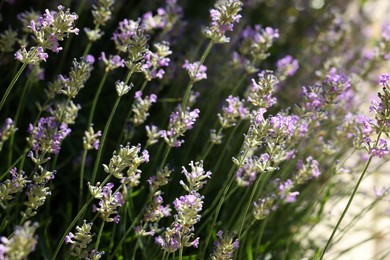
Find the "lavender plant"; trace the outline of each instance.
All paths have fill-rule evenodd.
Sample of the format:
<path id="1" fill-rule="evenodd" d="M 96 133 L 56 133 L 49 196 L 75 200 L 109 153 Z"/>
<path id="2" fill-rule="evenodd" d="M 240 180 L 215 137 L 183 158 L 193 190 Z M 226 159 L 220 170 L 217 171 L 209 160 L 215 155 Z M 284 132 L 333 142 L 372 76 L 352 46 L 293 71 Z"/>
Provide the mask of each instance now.
<path id="1" fill-rule="evenodd" d="M 287 1 L 219 0 L 201 5 L 195 1 L 166 0 L 150 1 L 83 1 L 35 1 L 27 4 L 16 1 L 1 1 L 0 6 L 0 82 L 0 105 L 0 259 L 296 259 L 340 259 L 353 249 L 339 249 L 359 220 L 372 213 L 388 219 L 388 184 L 381 183 L 365 193 L 367 207 L 361 202 L 362 184 L 370 177 L 378 178 L 378 172 L 389 156 L 390 121 L 390 21 L 373 22 L 367 10 L 368 1 L 349 1 L 345 3 L 330 1 Z M 388 227 L 382 226 L 380 232 L 365 238 L 355 248 L 379 237 L 389 237 Z M 377 252 L 371 258 L 386 259 L 390 251 Z M 327 221 L 335 203 L 340 210 L 332 210 L 333 221 Z M 348 17 L 353 7 L 360 12 L 353 17 Z M 368 33 L 375 25 L 379 30 Z"/>

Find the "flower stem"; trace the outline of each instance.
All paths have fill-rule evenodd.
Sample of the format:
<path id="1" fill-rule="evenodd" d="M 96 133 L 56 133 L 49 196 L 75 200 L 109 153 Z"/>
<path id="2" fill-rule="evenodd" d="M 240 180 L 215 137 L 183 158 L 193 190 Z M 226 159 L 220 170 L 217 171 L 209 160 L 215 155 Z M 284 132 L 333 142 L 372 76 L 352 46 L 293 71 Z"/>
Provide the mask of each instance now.
<path id="1" fill-rule="evenodd" d="M 11 82 L 7 88 L 5 93 L 2 98 L 0 102 L 0 112 L 3 107 L 9 95 L 12 90 L 12 89 L 22 73 L 26 67 L 27 65 L 27 63 L 23 63 L 23 64 L 18 71 Z"/>
<path id="2" fill-rule="evenodd" d="M 326 252 L 329 247 L 332 240 L 342 221 L 350 207 L 360 185 L 363 179 L 372 160 L 373 156 L 371 155 L 368 160 L 357 182 L 349 199 L 347 204 L 342 213 L 327 242 L 323 250 L 319 259 L 320 260 L 322 260 Z M 376 147 L 380 139 L 380 137 L 382 132 L 381 130 L 378 134 L 377 141 L 376 139 L 375 147 Z"/>
<path id="3" fill-rule="evenodd" d="M 88 152 L 89 151 L 85 150 L 83 152 L 81 165 L 80 174 L 79 192 L 79 204 L 78 208 L 80 211 L 81 206 L 83 202 L 83 185 L 85 169 L 86 160 Z"/>
<path id="4" fill-rule="evenodd" d="M 108 73 L 109 72 L 105 71 L 98 87 L 96 91 L 92 105 L 89 116 L 87 124 L 87 126 L 90 126 L 92 122 L 96 107 L 98 99 L 99 99 L 100 94 L 102 90 L 102 88 L 107 78 Z"/>
<path id="5" fill-rule="evenodd" d="M 191 79 L 187 86 L 185 94 L 183 99 L 181 109 L 182 107 L 182 111 L 185 111 L 185 109 L 187 105 L 191 90 L 195 81 L 193 80 L 195 79 Z M 194 74 L 197 74 L 198 71 L 201 66 L 204 62 L 206 58 L 211 50 L 214 44 L 214 42 L 212 41 L 210 41 L 206 49 L 202 55 L 197 68 Z"/>
<path id="6" fill-rule="evenodd" d="M 105 221 L 103 221 L 100 228 L 97 238 L 95 245 L 95 250 L 98 250 L 99 245 L 102 234 L 103 229 L 104 227 Z"/>
<path id="7" fill-rule="evenodd" d="M 100 161 L 102 156 L 103 151 L 106 140 L 111 124 L 111 122 L 118 106 L 121 99 L 121 98 L 122 97 L 118 96 L 115 103 L 113 108 L 112 109 L 106 124 L 104 130 L 97 156 L 94 166 L 93 172 L 92 174 L 91 183 L 95 183 L 95 180 L 97 175 L 98 169 L 100 165 Z"/>

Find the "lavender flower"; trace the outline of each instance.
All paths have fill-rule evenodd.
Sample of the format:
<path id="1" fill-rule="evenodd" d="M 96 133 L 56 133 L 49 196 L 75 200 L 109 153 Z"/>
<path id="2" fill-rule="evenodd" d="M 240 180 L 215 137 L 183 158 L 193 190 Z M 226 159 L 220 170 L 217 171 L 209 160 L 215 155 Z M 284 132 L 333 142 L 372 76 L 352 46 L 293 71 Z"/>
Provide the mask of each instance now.
<path id="1" fill-rule="evenodd" d="M 126 52 L 128 45 L 132 44 L 132 39 L 136 34 L 139 29 L 140 25 L 139 26 L 139 21 L 136 21 L 125 19 L 123 21 L 119 22 L 119 26 L 113 34 L 112 38 L 111 38 L 115 43 L 117 50 L 122 52 Z"/>
<path id="2" fill-rule="evenodd" d="M 23 190 L 26 185 L 26 184 L 30 182 L 24 172 L 25 171 L 21 171 L 18 173 L 16 168 L 14 166 L 9 172 L 11 176 L 11 179 L 8 179 L 0 184 L 0 201 L 10 200 L 13 198 L 13 194 L 15 194 Z"/>
<path id="3" fill-rule="evenodd" d="M 0 246 L 0 259 L 26 259 L 29 254 L 35 250 L 37 243 L 37 237 L 34 233 L 38 227 L 38 222 L 31 225 L 31 221 L 26 221 L 23 226 L 16 226 L 14 231 L 9 238 L 4 237 L 4 236 L 0 238 L 1 243 Z"/>
<path id="4" fill-rule="evenodd" d="M 278 191 L 278 195 L 280 199 L 287 203 L 292 203 L 296 201 L 296 198 L 299 194 L 299 192 L 295 191 L 296 192 L 291 192 L 291 188 L 292 189 L 294 185 L 292 181 L 289 179 L 284 182 L 280 183 L 279 182 Z"/>
<path id="5" fill-rule="evenodd" d="M 92 63 L 94 63 L 87 60 L 88 59 L 80 58 L 82 59 L 78 62 L 76 59 L 73 61 L 73 65 L 69 74 L 69 78 L 65 77 L 61 75 L 59 77 L 63 83 L 63 88 L 61 92 L 65 95 L 71 99 L 74 99 L 82 88 L 84 88 L 84 86 L 85 82 L 89 79 L 91 71 L 92 71 Z"/>
<path id="6" fill-rule="evenodd" d="M 125 65 L 125 62 L 120 56 L 116 55 L 110 55 L 108 60 L 106 57 L 106 54 L 103 52 L 101 52 L 101 55 L 100 60 L 102 60 L 106 66 L 105 70 L 109 72 L 110 71 L 112 71 L 117 68 L 126 66 Z"/>
<path id="7" fill-rule="evenodd" d="M 161 68 L 163 67 L 167 67 L 169 64 L 170 60 L 171 59 L 167 58 L 173 52 L 169 49 L 169 45 L 168 42 L 161 42 L 163 43 L 158 43 L 154 44 L 154 48 L 156 49 L 156 53 L 149 50 L 146 53 L 144 57 L 144 63 L 142 66 L 142 70 L 144 74 L 147 81 L 151 81 L 152 79 L 157 78 L 162 79 L 162 78 L 165 73 L 165 71 Z"/>
<path id="8" fill-rule="evenodd" d="M 222 128 L 228 128 L 234 126 L 239 119 L 242 120 L 246 119 L 249 115 L 249 111 L 248 110 L 244 105 L 243 100 L 241 100 L 237 97 L 230 96 L 226 99 L 227 105 L 222 107 L 223 114 L 218 114 L 218 117 Z"/>
<path id="9" fill-rule="evenodd" d="M 157 30 L 161 30 L 165 32 L 170 32 L 182 16 L 183 15 L 183 11 L 181 7 L 177 5 L 177 0 L 167 0 L 165 8 L 158 8 L 155 15 L 150 11 L 145 13 L 142 17 L 142 22 L 145 26 L 145 31 L 150 32 Z"/>
<path id="10" fill-rule="evenodd" d="M 277 70 L 278 78 L 282 81 L 288 77 L 289 76 L 293 76 L 296 72 L 298 70 L 299 66 L 298 60 L 294 59 L 292 56 L 288 55 L 277 61 L 276 67 L 277 65 Z"/>
<path id="11" fill-rule="evenodd" d="M 238 0 L 218 0 L 215 4 L 213 9 L 210 10 L 211 23 L 210 26 L 204 29 L 204 34 L 214 42 L 217 43 L 228 43 L 231 39 L 224 34 L 228 31 L 232 31 L 235 23 L 239 22 L 241 16 L 239 13 L 242 8 L 242 2 Z"/>
<path id="12" fill-rule="evenodd" d="M 141 91 L 137 91 L 134 96 L 135 100 L 134 104 L 133 102 L 132 108 L 133 116 L 131 120 L 134 124 L 136 126 L 138 126 L 145 122 L 145 121 L 149 115 L 149 110 L 153 103 L 156 103 L 158 97 L 154 94 L 149 95 L 151 96 L 146 96 L 142 99 L 142 93 Z"/>
<path id="13" fill-rule="evenodd" d="M 85 133 L 85 136 L 83 138 L 83 144 L 84 150 L 89 150 L 93 149 L 98 150 L 99 148 L 100 141 L 99 138 L 101 136 L 101 132 L 99 129 L 99 131 L 95 133 L 92 125 L 91 125 L 88 130 L 88 131 L 83 132 Z"/>
<path id="14" fill-rule="evenodd" d="M 294 182 L 298 184 L 301 184 L 312 178 L 318 178 L 321 174 L 320 170 L 319 169 L 319 165 L 318 161 L 313 159 L 314 158 L 310 156 L 306 158 L 306 163 L 304 164 L 302 160 L 298 160 L 297 167 L 298 172 L 295 177 Z"/>
<path id="15" fill-rule="evenodd" d="M 38 122 L 37 126 L 35 127 L 30 123 L 28 131 L 32 136 L 27 139 L 32 147 L 32 151 L 36 154 L 41 151 L 43 154 L 48 153 L 58 154 L 60 150 L 60 146 L 62 141 L 71 131 L 67 126 L 67 125 L 63 123 L 59 125 L 57 121 L 55 121 L 54 117 L 42 117 Z M 33 158 L 35 156 L 32 154 L 29 155 Z"/>
<path id="16" fill-rule="evenodd" d="M 24 47 L 15 53 L 15 58 L 23 63 L 35 64 L 43 60 L 45 61 L 48 57 L 47 53 L 44 52 L 45 49 L 49 49 L 53 52 L 57 53 L 63 49 L 59 45 L 59 41 L 63 41 L 65 37 L 68 37 L 70 33 L 78 34 L 79 30 L 73 26 L 78 17 L 75 13 L 70 13 L 69 9 L 66 10 L 61 4 L 58 8 L 58 12 L 46 9 L 44 14 L 36 20 L 31 20 L 29 26 L 34 36 L 34 39 L 37 44 L 37 47 L 31 47 L 28 53 Z"/>
<path id="17" fill-rule="evenodd" d="M 13 52 L 14 50 L 14 46 L 17 41 L 17 32 L 9 28 L 0 34 L 0 52 L 4 53 L 9 52 Z"/>
<path id="18" fill-rule="evenodd" d="M 161 130 L 161 136 L 163 137 L 167 144 L 173 147 L 180 147 L 184 141 L 179 139 L 179 137 L 183 136 L 186 131 L 192 129 L 193 126 L 200 113 L 199 109 L 195 109 L 191 111 L 188 107 L 185 111 L 181 111 L 181 107 L 179 106 L 176 111 L 171 114 L 169 121 L 168 130 Z"/>
<path id="19" fill-rule="evenodd" d="M 91 231 L 92 227 L 92 223 L 87 223 L 85 219 L 81 227 L 77 226 L 76 229 L 77 231 L 74 235 L 71 231 L 65 238 L 65 243 L 67 244 L 71 244 L 71 250 L 70 254 L 77 257 L 81 258 L 85 258 L 86 257 L 88 253 L 87 249 L 88 245 L 92 242 L 92 236 Z"/>
<path id="20" fill-rule="evenodd" d="M 234 235 L 229 235 L 228 233 L 224 234 L 222 230 L 219 230 L 217 233 L 218 240 L 214 242 L 214 249 L 210 259 L 215 260 L 224 259 L 228 260 L 233 259 L 233 254 L 236 249 L 237 251 L 239 247 L 239 243 L 238 239 L 234 240 L 233 242 L 233 239 Z"/>
<path id="21" fill-rule="evenodd" d="M 11 118 L 7 118 L 4 123 L 1 129 L 0 130 L 0 151 L 1 151 L 4 144 L 17 130 L 13 121 Z"/>
<path id="22" fill-rule="evenodd" d="M 149 161 L 149 153 L 145 150 L 140 154 L 141 149 L 140 145 L 131 147 L 128 143 L 125 147 L 121 146 L 118 153 L 114 152 L 112 157 L 110 160 L 109 165 L 103 164 L 104 170 L 106 172 L 121 180 L 123 184 L 132 186 L 133 188 L 139 184 L 140 174 L 143 172 L 139 169 L 138 169 L 141 164 Z M 126 176 L 122 173 L 126 168 L 127 170 Z"/>
<path id="23" fill-rule="evenodd" d="M 134 85 L 131 82 L 130 85 L 126 85 L 123 81 L 117 81 L 115 84 L 116 91 L 119 97 L 120 97 L 128 93 Z"/>
<path id="24" fill-rule="evenodd" d="M 265 219 L 271 212 L 276 210 L 277 209 L 277 205 L 275 203 L 275 199 L 276 201 L 275 195 L 273 195 L 263 198 L 261 198 L 255 202 L 253 204 L 254 207 L 253 212 L 255 219 L 260 220 Z"/>
<path id="25" fill-rule="evenodd" d="M 147 146 L 153 145 L 154 144 L 158 142 L 158 140 L 161 136 L 161 132 L 157 126 L 153 125 L 149 125 L 145 126 L 145 127 L 148 139 L 147 142 Z"/>
<path id="26" fill-rule="evenodd" d="M 203 161 L 197 162 L 194 163 L 192 160 L 189 164 L 191 168 L 191 172 L 188 172 L 185 167 L 182 167 L 182 172 L 186 177 L 186 179 L 189 185 L 185 184 L 182 180 L 180 183 L 187 192 L 197 191 L 200 190 L 207 181 L 204 179 L 212 177 L 211 176 L 211 172 L 209 171 L 206 172 L 203 167 Z"/>
<path id="27" fill-rule="evenodd" d="M 186 59 L 182 67 L 188 72 L 190 79 L 194 81 L 195 82 L 199 81 L 203 79 L 207 79 L 207 73 L 206 75 L 207 67 L 199 62 L 189 63 L 190 62 Z"/>
<path id="28" fill-rule="evenodd" d="M 118 213 L 117 208 L 123 206 L 123 198 L 121 193 L 117 192 L 113 193 L 111 188 L 115 187 L 113 183 L 107 183 L 104 187 L 94 186 L 93 186 L 88 183 L 89 189 L 93 197 L 100 200 L 97 206 L 93 204 L 93 211 L 98 212 L 100 217 L 107 222 L 112 222 L 119 223 L 120 217 Z M 111 215 L 115 214 L 115 216 Z"/>
<path id="29" fill-rule="evenodd" d="M 276 90 L 276 86 L 279 81 L 274 75 L 272 71 L 263 71 L 258 74 L 259 79 L 257 83 L 253 78 L 251 86 L 248 90 L 248 96 L 247 100 L 254 106 L 259 107 L 268 108 L 272 106 L 276 103 L 276 98 L 272 96 Z"/>

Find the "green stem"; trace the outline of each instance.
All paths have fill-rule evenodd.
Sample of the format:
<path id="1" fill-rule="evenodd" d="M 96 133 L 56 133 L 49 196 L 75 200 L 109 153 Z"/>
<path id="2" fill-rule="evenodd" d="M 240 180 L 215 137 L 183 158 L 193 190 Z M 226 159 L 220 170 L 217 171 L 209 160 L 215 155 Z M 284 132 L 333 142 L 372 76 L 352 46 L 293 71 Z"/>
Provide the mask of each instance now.
<path id="1" fill-rule="evenodd" d="M 7 88 L 5 93 L 2 98 L 0 102 L 0 112 L 3 107 L 9 95 L 20 76 L 26 67 L 27 65 L 27 63 L 23 63 L 23 64 L 18 71 L 11 82 Z"/>
<path id="2" fill-rule="evenodd" d="M 21 111 L 22 111 L 24 106 L 26 102 L 25 101 L 26 96 L 31 85 L 31 75 L 30 75 L 27 80 L 23 89 L 19 104 L 18 105 L 14 120 L 14 125 L 16 126 L 18 123 Z M 15 133 L 11 135 L 9 144 L 9 148 L 8 165 L 11 165 L 12 161 L 13 153 L 14 141 L 15 137 Z"/>
<path id="3" fill-rule="evenodd" d="M 179 260 L 182 260 L 183 250 L 183 246 L 180 246 L 179 253 Z"/>
<path id="4" fill-rule="evenodd" d="M 105 221 L 103 221 L 100 228 L 97 238 L 95 246 L 95 250 L 98 250 L 99 245 L 102 234 L 103 229 L 104 227 Z"/>
<path id="5" fill-rule="evenodd" d="M 192 78 L 187 86 L 185 94 L 183 100 L 181 108 L 182 108 L 182 112 L 183 110 L 184 112 L 187 105 L 191 90 L 195 81 L 194 80 Z M 204 62 L 206 58 L 211 50 L 214 44 L 214 41 L 210 41 L 206 49 L 202 55 L 197 68 L 194 74 L 197 74 L 198 71 L 201 66 Z"/>
<path id="6" fill-rule="evenodd" d="M 100 164 L 100 162 L 102 155 L 104 147 L 108 133 L 110 128 L 111 122 L 118 106 L 121 99 L 121 98 L 122 97 L 118 96 L 115 103 L 113 108 L 112 109 L 104 129 L 104 132 L 101 140 L 100 145 L 97 156 L 94 166 L 93 172 L 92 174 L 91 183 L 95 183 L 95 181 Z"/>
<path id="7" fill-rule="evenodd" d="M 80 174 L 79 191 L 79 204 L 78 208 L 80 211 L 81 206 L 83 202 L 83 187 L 85 168 L 86 160 L 88 152 L 89 151 L 85 150 L 83 152 L 81 165 Z"/>
<path id="8" fill-rule="evenodd" d="M 100 94 L 102 90 L 102 88 L 107 78 L 108 72 L 109 71 L 105 71 L 102 79 L 101 80 L 99 85 L 96 91 L 92 105 L 89 116 L 87 124 L 87 126 L 88 128 L 91 124 L 93 120 L 93 118 L 95 111 L 98 99 L 99 99 Z"/>
<path id="9" fill-rule="evenodd" d="M 340 225 L 346 214 L 352 202 L 361 183 L 373 158 L 374 157 L 370 156 L 358 180 L 358 181 L 355 186 L 346 206 L 343 211 L 336 225 L 333 230 L 331 235 L 328 240 L 321 254 L 320 259 L 321 260 L 322 260 L 327 250 L 328 249 L 333 238 Z M 380 138 L 381 132 L 379 132 L 375 147 L 376 147 Z"/>

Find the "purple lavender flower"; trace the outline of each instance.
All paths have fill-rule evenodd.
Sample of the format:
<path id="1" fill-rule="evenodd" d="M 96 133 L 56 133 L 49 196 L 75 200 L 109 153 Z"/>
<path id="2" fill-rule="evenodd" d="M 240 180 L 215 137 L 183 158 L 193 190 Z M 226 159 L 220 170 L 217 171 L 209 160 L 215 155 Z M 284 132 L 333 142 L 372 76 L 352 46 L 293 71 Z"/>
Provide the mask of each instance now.
<path id="1" fill-rule="evenodd" d="M 291 55 L 288 55 L 277 61 L 276 67 L 277 65 L 278 78 L 281 80 L 285 79 L 288 76 L 293 76 L 296 72 L 298 70 L 299 66 L 298 60 L 294 59 Z"/>
<path id="2" fill-rule="evenodd" d="M 390 74 L 382 74 L 381 73 L 379 82 L 383 87 L 387 87 L 389 85 L 390 81 Z"/>
<path id="3" fill-rule="evenodd" d="M 161 42 L 163 43 L 158 43 L 154 44 L 154 48 L 156 49 L 156 53 L 149 50 L 146 51 L 144 58 L 144 63 L 142 66 L 142 70 L 147 80 L 149 81 L 155 78 L 157 78 L 162 79 L 165 73 L 165 71 L 161 68 L 169 66 L 170 60 L 168 57 L 172 52 L 169 48 L 169 46 L 168 42 Z"/>
<path id="4" fill-rule="evenodd" d="M 369 154 L 373 156 L 374 157 L 385 158 L 383 157 L 389 153 L 388 145 L 387 147 L 387 141 L 384 139 L 380 138 L 378 142 L 377 146 L 370 149 Z"/>
<path id="5" fill-rule="evenodd" d="M 199 81 L 203 79 L 207 79 L 207 73 L 206 75 L 207 68 L 205 65 L 201 64 L 200 63 L 199 61 L 192 63 L 191 63 L 186 59 L 182 67 L 188 72 L 190 78 L 195 82 Z"/>
<path id="6" fill-rule="evenodd" d="M 108 183 L 102 188 L 92 186 L 92 185 L 88 184 L 92 195 L 96 198 L 100 199 L 98 205 L 93 205 L 93 211 L 98 212 L 100 216 L 104 221 L 108 222 L 112 222 L 119 223 L 120 218 L 118 214 L 117 208 L 123 206 L 123 198 L 121 193 L 117 192 L 113 194 L 112 189 L 115 185 L 112 183 Z M 115 216 L 111 215 L 115 214 Z"/>
<path id="7" fill-rule="evenodd" d="M 42 117 L 38 122 L 37 126 L 35 127 L 30 123 L 28 131 L 31 135 L 31 138 L 29 138 L 29 142 L 30 142 L 32 146 L 32 150 L 36 153 L 40 152 L 45 153 L 51 153 L 58 154 L 60 150 L 60 145 L 63 140 L 66 136 L 70 134 L 71 130 L 67 126 L 67 125 L 63 123 L 59 124 L 56 122 L 54 117 Z"/>
<path id="8" fill-rule="evenodd" d="M 131 40 L 132 38 L 136 33 L 140 26 L 138 21 L 136 21 L 125 19 L 123 21 L 119 22 L 119 26 L 118 27 L 114 33 L 111 39 L 115 42 L 115 45 L 118 50 L 122 52 L 126 52 L 128 45 L 131 44 Z"/>
<path id="9" fill-rule="evenodd" d="M 214 249 L 212 254 L 211 257 L 212 260 L 225 259 L 233 259 L 233 254 L 236 249 L 237 251 L 239 247 L 239 243 L 238 239 L 237 239 L 233 241 L 234 234 L 230 236 L 227 232 L 224 236 L 223 230 L 219 230 L 217 233 L 218 240 L 214 242 Z"/>
<path id="10" fill-rule="evenodd" d="M 210 10 L 211 23 L 210 26 L 205 28 L 204 31 L 206 37 L 210 38 L 213 42 L 218 43 L 227 43 L 231 40 L 224 34 L 228 31 L 233 31 L 234 23 L 238 23 L 241 17 L 240 13 L 242 6 L 242 2 L 238 0 L 232 0 L 220 1 L 220 0 L 215 3 L 214 8 Z"/>
<path id="11" fill-rule="evenodd" d="M 293 187 L 293 182 L 289 179 L 284 182 L 279 184 L 278 188 L 278 192 L 280 199 L 287 203 L 292 203 L 296 201 L 296 198 L 299 194 L 299 192 L 291 192 L 291 190 Z"/>
<path id="12" fill-rule="evenodd" d="M 117 68 L 126 66 L 125 65 L 125 61 L 118 55 L 110 55 L 108 60 L 106 57 L 106 56 L 105 52 L 101 52 L 101 55 L 100 60 L 102 60 L 106 66 L 106 71 L 111 71 Z"/>

